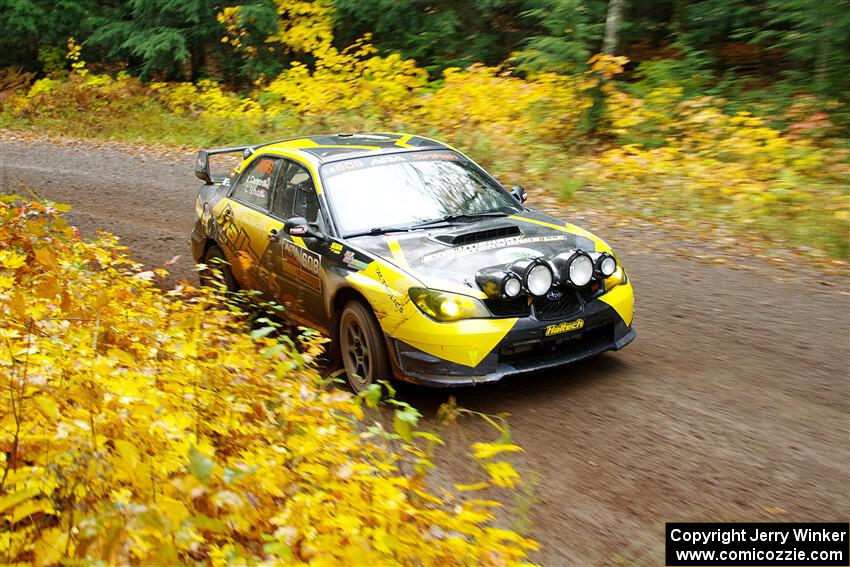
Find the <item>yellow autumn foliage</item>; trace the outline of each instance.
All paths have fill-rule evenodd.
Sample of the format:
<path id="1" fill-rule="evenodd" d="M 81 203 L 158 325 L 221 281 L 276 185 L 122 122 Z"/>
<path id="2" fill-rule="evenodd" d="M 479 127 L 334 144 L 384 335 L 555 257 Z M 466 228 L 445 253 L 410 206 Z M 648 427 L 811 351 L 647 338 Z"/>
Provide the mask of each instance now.
<path id="1" fill-rule="evenodd" d="M 136 116 L 145 108 L 147 129 L 184 143 L 201 139 L 231 144 L 335 131 L 405 131 L 437 137 L 470 154 L 507 184 L 522 184 L 531 190 L 546 188 L 568 198 L 584 187 L 600 188 L 632 211 L 646 211 L 650 218 L 672 211 L 681 216 L 709 215 L 748 230 L 757 224 L 775 241 L 777 231 L 812 249 L 825 249 L 839 258 L 850 253 L 845 235 L 850 228 L 850 152 L 845 141 L 809 135 L 792 123 L 785 132 L 761 116 L 727 110 L 725 101 L 708 97 L 688 98 L 682 86 L 667 82 L 638 96 L 617 79 L 627 61 L 626 57 L 593 56 L 586 71 L 569 76 L 546 72 L 520 78 L 511 68 L 474 64 L 465 69 L 447 69 L 440 78 L 431 81 L 423 68 L 397 54 L 379 55 L 367 36 L 342 51 L 331 45 L 330 2 L 280 3 L 291 17 L 269 41 L 292 52 L 310 52 L 311 64 L 295 62 L 278 76 L 258 83 L 252 92 L 239 96 L 208 80 L 193 83 L 153 83 L 147 87 L 128 77 L 72 73 L 66 81 L 45 77 L 9 103 L 14 115 L 51 126 L 73 123 L 73 128 L 97 131 L 118 117 L 122 136 L 137 123 Z M 798 123 L 804 123 L 811 101 L 796 110 Z M 192 120 L 192 129 L 174 128 L 173 120 Z M 585 132 L 591 119 L 597 125 L 592 137 Z M 228 22 L 236 20 L 227 10 L 221 16 Z"/>
<path id="2" fill-rule="evenodd" d="M 162 274 L 140 271 L 113 237 L 103 233 L 93 242 L 82 241 L 60 216 L 56 206 L 0 197 L 0 531 L 0 563 L 83 563 L 165 565 L 199 563 L 219 565 L 268 563 L 326 565 L 508 565 L 521 563 L 536 542 L 496 526 L 493 501 L 461 499 L 453 488 L 437 491 L 428 485 L 429 447 L 440 441 L 433 433 L 405 430 L 403 436 L 387 430 L 363 416 L 366 401 L 323 384 L 311 366 L 320 349 L 312 338 L 299 350 L 270 336 L 265 327 L 247 334 L 243 315 L 210 290 L 179 287 L 163 294 L 152 282 Z M 494 456 L 516 446 L 477 444 L 482 475 L 477 487 L 512 487 L 521 480 L 509 463 Z M 402 421 L 410 426 L 412 408 L 403 407 Z"/>
<path id="3" fill-rule="evenodd" d="M 597 183 L 611 182 L 644 187 L 643 194 L 681 191 L 709 202 L 725 203 L 741 218 L 775 215 L 791 218 L 814 207 L 835 211 L 833 218 L 841 222 L 846 205 L 850 152 L 836 147 L 819 147 L 811 139 L 793 137 L 768 125 L 764 119 L 747 112 L 728 114 L 721 110 L 723 102 L 709 97 L 685 99 L 682 88 L 672 85 L 652 89 L 644 98 L 635 97 L 609 84 L 605 89 L 607 109 L 613 133 L 621 138 L 622 143 L 606 149 L 582 166 L 583 174 Z"/>

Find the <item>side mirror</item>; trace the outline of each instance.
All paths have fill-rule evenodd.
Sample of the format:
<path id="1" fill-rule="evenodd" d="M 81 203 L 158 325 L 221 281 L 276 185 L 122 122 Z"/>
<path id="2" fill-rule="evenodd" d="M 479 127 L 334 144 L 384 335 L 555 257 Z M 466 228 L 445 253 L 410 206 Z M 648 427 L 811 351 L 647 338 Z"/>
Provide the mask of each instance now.
<path id="1" fill-rule="evenodd" d="M 515 185 L 511 189 L 510 193 L 518 202 L 523 203 L 527 200 L 527 193 L 522 186 Z"/>
<path id="2" fill-rule="evenodd" d="M 321 239 L 326 238 L 316 229 L 316 225 L 311 225 L 304 217 L 294 217 L 285 221 L 283 229 L 286 234 L 290 236 L 301 237 L 309 237 Z"/>

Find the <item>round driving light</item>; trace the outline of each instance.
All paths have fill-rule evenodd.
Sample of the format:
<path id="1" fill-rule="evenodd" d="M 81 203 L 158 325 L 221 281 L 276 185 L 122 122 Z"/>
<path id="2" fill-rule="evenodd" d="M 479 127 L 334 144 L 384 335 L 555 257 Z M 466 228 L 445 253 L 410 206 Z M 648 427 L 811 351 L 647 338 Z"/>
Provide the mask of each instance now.
<path id="1" fill-rule="evenodd" d="M 522 287 L 521 282 L 517 277 L 509 277 L 504 281 L 503 288 L 503 292 L 505 296 L 510 297 L 515 297 L 519 295 Z"/>
<path id="2" fill-rule="evenodd" d="M 588 284 L 592 279 L 594 267 L 590 257 L 584 254 L 579 254 L 574 257 L 569 266 L 568 275 L 570 282 L 577 287 L 582 287 Z"/>
<path id="3" fill-rule="evenodd" d="M 616 270 L 617 264 L 615 259 L 611 256 L 603 256 L 599 264 L 599 271 L 605 278 L 609 277 L 614 274 Z"/>
<path id="4" fill-rule="evenodd" d="M 553 276 L 552 272 L 546 264 L 536 264 L 527 272 L 526 281 L 526 285 L 528 290 L 532 295 L 539 296 L 545 295 L 551 287 L 553 282 Z"/>

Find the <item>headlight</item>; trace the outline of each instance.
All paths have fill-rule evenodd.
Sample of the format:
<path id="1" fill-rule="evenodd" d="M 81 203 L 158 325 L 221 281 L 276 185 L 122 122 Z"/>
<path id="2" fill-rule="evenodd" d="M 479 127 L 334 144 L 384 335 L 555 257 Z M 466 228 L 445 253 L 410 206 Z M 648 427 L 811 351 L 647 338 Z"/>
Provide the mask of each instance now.
<path id="1" fill-rule="evenodd" d="M 595 266 L 595 271 L 604 278 L 608 278 L 614 274 L 617 268 L 617 263 L 614 257 L 607 253 L 601 253 L 599 257 L 596 259 Z"/>
<path id="2" fill-rule="evenodd" d="M 529 291 L 532 295 L 539 296 L 545 295 L 551 287 L 553 282 L 553 275 L 551 270 L 546 264 L 537 264 L 528 271 L 526 278 L 526 285 Z"/>
<path id="3" fill-rule="evenodd" d="M 516 297 L 522 290 L 522 285 L 520 279 L 514 275 L 510 275 L 503 283 L 503 290 L 504 294 L 508 297 Z"/>
<path id="4" fill-rule="evenodd" d="M 484 318 L 489 317 L 489 312 L 479 300 L 468 296 L 446 292 L 420 288 L 410 288 L 409 294 L 414 303 L 422 313 L 434 320 L 441 322 L 448 322 L 472 318 Z"/>
<path id="5" fill-rule="evenodd" d="M 519 276 L 513 273 L 501 269 L 491 270 L 480 271 L 476 276 L 476 281 L 481 289 L 491 298 L 504 297 L 512 298 L 518 296 L 522 290 L 522 282 Z"/>
<path id="6" fill-rule="evenodd" d="M 510 266 L 510 270 L 521 279 L 524 289 L 531 294 L 537 296 L 541 296 L 546 294 L 554 283 L 554 277 L 553 272 L 546 261 L 539 258 L 524 258 L 513 262 Z"/>
<path id="7" fill-rule="evenodd" d="M 578 251 L 566 252 L 559 254 L 552 259 L 553 264 L 559 272 L 562 282 L 567 282 L 575 287 L 582 287 L 586 285 L 591 281 L 594 271 L 594 264 L 590 256 L 583 251 L 577 250 Z"/>
<path id="8" fill-rule="evenodd" d="M 568 272 L 568 277 L 570 282 L 577 287 L 582 287 L 588 284 L 592 278 L 593 274 L 593 264 L 589 256 L 582 254 L 577 254 L 572 260 L 569 265 Z"/>

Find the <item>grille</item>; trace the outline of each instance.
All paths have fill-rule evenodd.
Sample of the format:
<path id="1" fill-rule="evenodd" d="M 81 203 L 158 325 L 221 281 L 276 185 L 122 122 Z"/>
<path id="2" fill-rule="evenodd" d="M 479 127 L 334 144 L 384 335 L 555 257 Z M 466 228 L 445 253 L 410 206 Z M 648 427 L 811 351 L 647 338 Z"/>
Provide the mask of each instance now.
<path id="1" fill-rule="evenodd" d="M 558 339 L 540 340 L 525 344 L 502 347 L 499 353 L 499 363 L 520 364 L 524 362 L 531 362 L 554 357 L 576 354 L 576 358 L 583 358 L 582 353 L 604 350 L 605 345 L 610 345 L 613 341 L 613 327 L 609 324 L 583 332 L 579 336 L 575 337 Z"/>
<path id="2" fill-rule="evenodd" d="M 486 306 L 495 317 L 524 317 L 529 315 L 529 307 L 527 297 L 523 295 L 512 299 L 507 299 L 493 298 L 483 300 Z"/>
<path id="3" fill-rule="evenodd" d="M 576 292 L 570 289 L 556 290 L 561 292 L 562 296 L 555 300 L 551 300 L 545 296 L 535 298 L 533 302 L 534 312 L 537 319 L 543 321 L 561 319 L 568 317 L 577 313 L 582 309 L 582 302 Z"/>

